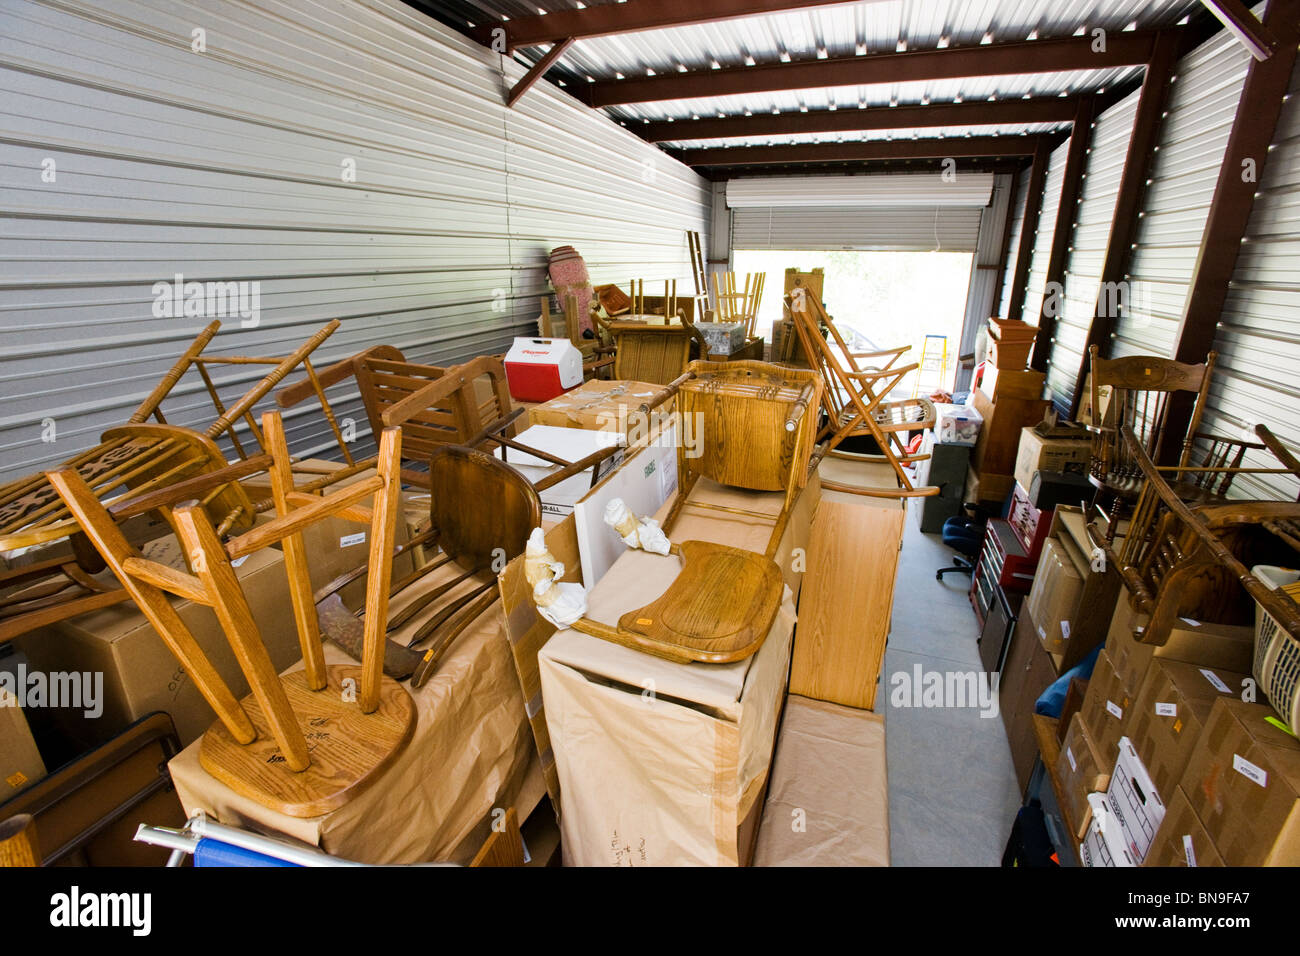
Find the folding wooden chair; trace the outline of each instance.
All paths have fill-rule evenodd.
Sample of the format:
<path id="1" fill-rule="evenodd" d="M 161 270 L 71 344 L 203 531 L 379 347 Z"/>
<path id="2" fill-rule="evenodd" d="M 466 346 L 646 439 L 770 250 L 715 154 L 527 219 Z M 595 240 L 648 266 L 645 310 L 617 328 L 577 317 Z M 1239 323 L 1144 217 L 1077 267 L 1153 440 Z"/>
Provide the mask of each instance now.
<path id="1" fill-rule="evenodd" d="M 665 392 L 676 396 L 682 416 L 697 416 L 705 447 L 698 457 L 688 456 L 683 442 L 678 445 L 679 486 L 674 504 L 663 524 L 669 533 L 701 476 L 727 486 L 785 493 L 764 555 L 703 540 L 674 543 L 669 550 L 683 561 L 683 571 L 655 602 L 622 615 L 616 627 L 584 616 L 571 625 L 575 630 L 674 661 L 720 663 L 742 660 L 756 652 L 768 634 L 780 604 L 784 580 L 774 559 L 794 505 L 809 476 L 814 434 L 814 418 L 822 387 L 821 379 L 812 370 L 795 370 L 753 361 L 717 363 L 696 361 Z M 691 505 L 768 519 L 771 515 L 691 501 Z"/>
<path id="2" fill-rule="evenodd" d="M 921 397 L 889 402 L 887 396 L 918 364 L 899 366 L 895 364 L 908 347 L 874 352 L 853 352 L 814 298 L 804 296 L 805 310 L 791 309 L 802 347 L 827 384 L 822 396 L 825 418 L 816 439 L 825 446 L 823 453 L 845 458 L 888 463 L 894 471 L 897 488 L 864 487 L 823 479 L 824 488 L 871 497 L 896 498 L 934 496 L 941 490 L 936 486 L 916 487 L 902 466 L 928 459 L 928 455 L 908 454 L 902 436 L 909 432 L 933 427 L 936 415 L 933 402 Z M 869 437 L 876 441 L 880 454 L 851 455 L 837 450 L 846 438 Z M 819 318 L 833 336 L 837 350 L 820 333 Z M 861 364 L 873 360 L 884 360 L 884 365 L 875 368 Z M 815 318 L 812 311 L 823 312 Z"/>
<path id="3" fill-rule="evenodd" d="M 270 447 L 270 471 L 276 518 L 222 543 L 207 513 L 196 503 L 181 505 L 172 514 L 193 574 L 147 560 L 130 546 L 104 507 L 74 468 L 49 473 L 49 480 L 103 558 L 220 718 L 203 736 L 199 759 L 207 772 L 238 793 L 279 812 L 298 817 L 317 816 L 341 806 L 367 786 L 399 753 L 413 731 L 414 705 L 406 691 L 383 673 L 383 648 L 392 562 L 392 543 L 399 502 L 400 430 L 387 428 L 380 437 L 376 473 L 321 497 L 295 490 L 280 413 L 267 413 L 262 419 L 263 441 Z M 311 588 L 302 529 L 331 515 L 371 523 L 363 650 L 360 666 L 326 666 Z M 281 541 L 305 668 L 282 677 L 276 673 L 231 562 Z M 238 702 L 172 607 L 167 592 L 213 608 L 253 693 Z"/>

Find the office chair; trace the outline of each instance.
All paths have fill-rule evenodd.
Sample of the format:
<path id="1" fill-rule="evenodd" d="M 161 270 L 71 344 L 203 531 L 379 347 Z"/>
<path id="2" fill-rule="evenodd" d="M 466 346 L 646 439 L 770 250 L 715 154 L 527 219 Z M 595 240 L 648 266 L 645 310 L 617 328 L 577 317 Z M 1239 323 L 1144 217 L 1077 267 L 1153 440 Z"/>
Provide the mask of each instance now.
<path id="1" fill-rule="evenodd" d="M 958 515 L 945 520 L 941 533 L 943 543 L 954 549 L 954 564 L 937 570 L 935 579 L 942 581 L 945 574 L 952 572 L 972 573 L 983 543 L 985 522 L 982 517 L 972 517 L 965 515 Z"/>

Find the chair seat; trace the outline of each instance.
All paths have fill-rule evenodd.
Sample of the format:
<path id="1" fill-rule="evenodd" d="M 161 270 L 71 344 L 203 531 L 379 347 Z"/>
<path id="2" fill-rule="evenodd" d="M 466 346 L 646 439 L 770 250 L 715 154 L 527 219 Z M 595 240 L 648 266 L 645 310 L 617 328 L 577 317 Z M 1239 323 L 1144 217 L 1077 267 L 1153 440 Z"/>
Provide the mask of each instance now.
<path id="1" fill-rule="evenodd" d="M 725 663 L 748 658 L 760 648 L 770 630 L 781 601 L 784 583 L 779 567 L 771 559 L 756 553 L 705 541 L 686 541 L 679 546 L 684 570 L 655 602 L 621 616 L 618 629 L 629 645 L 660 657 L 685 662 Z"/>

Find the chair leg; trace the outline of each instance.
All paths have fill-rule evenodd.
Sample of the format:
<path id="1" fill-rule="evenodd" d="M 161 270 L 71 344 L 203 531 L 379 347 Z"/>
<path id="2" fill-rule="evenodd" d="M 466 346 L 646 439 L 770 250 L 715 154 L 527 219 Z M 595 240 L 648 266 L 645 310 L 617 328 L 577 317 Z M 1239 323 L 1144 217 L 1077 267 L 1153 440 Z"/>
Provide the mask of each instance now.
<path id="1" fill-rule="evenodd" d="M 969 559 L 959 554 L 955 554 L 953 559 L 956 563 L 954 565 L 936 570 L 936 580 L 942 581 L 945 574 L 955 572 L 972 573 L 974 569 L 974 564 Z"/>

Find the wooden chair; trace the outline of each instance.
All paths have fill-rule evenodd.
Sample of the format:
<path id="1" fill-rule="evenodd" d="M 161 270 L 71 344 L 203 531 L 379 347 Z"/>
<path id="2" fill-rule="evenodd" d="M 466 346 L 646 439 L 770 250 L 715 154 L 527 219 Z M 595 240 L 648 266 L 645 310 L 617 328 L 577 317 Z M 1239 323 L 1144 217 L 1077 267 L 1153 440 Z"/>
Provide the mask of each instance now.
<path id="1" fill-rule="evenodd" d="M 1211 351 L 1205 363 L 1193 365 L 1153 356 L 1130 356 L 1112 360 L 1100 358 L 1098 346 L 1090 346 L 1092 408 L 1099 409 L 1103 389 L 1111 390 L 1101 423 L 1088 426 L 1094 437 L 1088 477 L 1097 490 L 1094 504 L 1108 513 L 1105 541 L 1108 547 L 1114 540 L 1122 517 L 1136 503 L 1146 480 L 1134 448 L 1138 446 L 1149 460 L 1160 461 L 1162 448 L 1182 446 L 1177 465 L 1180 470 L 1171 487 L 1184 501 L 1195 502 L 1225 497 L 1247 451 L 1264 449 L 1264 445 L 1202 433 L 1200 427 L 1217 355 Z M 1178 392 L 1192 396 L 1194 406 L 1185 436 L 1168 435 L 1169 410 Z M 1121 438 L 1125 425 L 1132 431 L 1136 446 Z"/>
<path id="2" fill-rule="evenodd" d="M 245 448 L 236 429 L 243 421 L 264 455 L 266 445 L 252 417 L 253 409 L 292 369 L 302 366 L 314 380 L 309 356 L 338 328 L 338 321 L 325 325 L 289 355 L 277 358 L 203 355 L 221 325 L 213 321 L 200 333 L 125 424 L 104 431 L 99 444 L 64 463 L 60 468 L 76 470 L 99 499 L 112 502 L 148 494 L 226 466 L 226 457 L 217 442 L 227 441 L 242 460 L 261 459 Z M 44 625 L 127 600 L 126 592 L 93 577 L 104 565 L 78 531 L 78 525 L 44 475 L 35 475 L 0 486 L 0 553 L 71 539 L 69 545 L 31 566 L 0 572 L 0 643 Z M 168 423 L 161 405 L 190 369 L 197 370 L 218 416 L 202 433 Z M 257 511 L 270 507 L 270 501 L 254 502 L 237 480 L 206 488 L 201 503 L 221 535 L 250 527 Z M 214 366 L 271 365 L 273 369 L 227 407 L 212 376 Z M 346 454 L 346 447 L 321 387 L 309 381 Z M 138 509 L 129 515 L 110 509 L 117 521 L 142 514 Z M 238 477 L 247 477 L 261 468 L 240 470 Z"/>
<path id="3" fill-rule="evenodd" d="M 746 658 L 760 649 L 780 605 L 784 580 L 774 559 L 795 501 L 808 479 L 814 435 L 814 417 L 823 383 L 813 371 L 794 370 L 757 362 L 692 362 L 686 373 L 665 391 L 676 395 L 681 416 L 695 416 L 705 447 L 700 457 L 689 457 L 682 441 L 678 445 L 679 486 L 675 502 L 663 524 L 669 533 L 701 476 L 727 486 L 785 493 L 764 554 L 698 540 L 672 544 L 670 552 L 683 560 L 682 572 L 655 602 L 622 615 L 616 627 L 585 617 L 571 625 L 575 630 L 677 662 L 725 663 Z M 769 519 L 772 515 L 692 501 L 693 506 Z"/>
<path id="4" fill-rule="evenodd" d="M 826 386 L 821 396 L 825 418 L 816 438 L 824 447 L 823 454 L 888 463 L 895 474 L 896 488 L 865 487 L 822 479 L 824 488 L 871 497 L 897 498 L 933 496 L 941 490 L 933 486 L 917 487 L 902 466 L 928 459 L 929 455 L 909 454 L 902 436 L 912 431 L 933 427 L 936 415 L 932 401 L 921 397 L 889 402 L 887 396 L 918 364 L 895 365 L 908 347 L 872 352 L 853 352 L 814 297 L 804 296 L 805 311 L 792 310 L 800 342 L 812 365 L 824 378 Z M 848 455 L 837 450 L 843 441 L 859 437 L 872 438 L 881 454 Z M 835 340 L 835 348 L 820 332 L 823 324 Z M 875 367 L 865 364 L 872 361 L 883 363 Z"/>
<path id="5" fill-rule="evenodd" d="M 320 497 L 295 490 L 281 418 L 274 411 L 262 417 L 263 439 L 270 448 L 270 472 L 276 518 L 222 543 L 206 512 L 196 503 L 178 506 L 172 514 L 193 574 L 144 559 L 129 545 L 106 510 L 74 468 L 51 472 L 48 478 L 91 541 L 220 718 L 203 736 L 199 759 L 204 769 L 237 793 L 288 816 L 313 817 L 338 808 L 373 781 L 404 747 L 413 729 L 414 707 L 409 694 L 383 673 L 383 647 L 392 562 L 392 543 L 399 502 L 400 430 L 391 427 L 380 436 L 376 474 Z M 371 546 L 364 626 L 364 648 L 360 666 L 326 666 L 301 530 L 330 516 L 369 521 Z M 231 562 L 281 541 L 305 668 L 282 677 L 276 673 Z M 171 605 L 168 592 L 213 608 L 253 693 L 237 702 Z"/>

